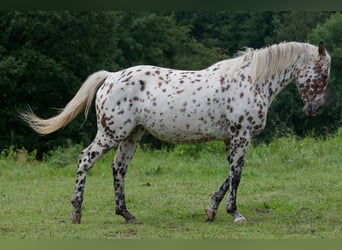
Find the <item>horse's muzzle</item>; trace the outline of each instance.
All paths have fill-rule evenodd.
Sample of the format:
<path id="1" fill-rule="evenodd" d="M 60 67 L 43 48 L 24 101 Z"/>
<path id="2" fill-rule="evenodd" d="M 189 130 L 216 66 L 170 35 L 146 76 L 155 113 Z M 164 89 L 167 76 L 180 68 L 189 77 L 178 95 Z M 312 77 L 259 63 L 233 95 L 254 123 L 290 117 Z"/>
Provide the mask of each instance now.
<path id="1" fill-rule="evenodd" d="M 303 109 L 304 113 L 308 116 L 316 116 L 320 110 L 323 105 L 324 107 L 325 101 L 325 95 L 321 95 L 321 96 L 317 98 L 313 101 L 309 102 L 306 103 Z"/>

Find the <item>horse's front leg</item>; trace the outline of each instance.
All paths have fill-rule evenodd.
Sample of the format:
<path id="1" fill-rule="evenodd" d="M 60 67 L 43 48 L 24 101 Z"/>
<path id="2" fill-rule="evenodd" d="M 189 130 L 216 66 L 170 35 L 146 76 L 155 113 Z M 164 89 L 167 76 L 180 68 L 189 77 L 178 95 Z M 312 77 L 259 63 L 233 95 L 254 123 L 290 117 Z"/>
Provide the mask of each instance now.
<path id="1" fill-rule="evenodd" d="M 224 196 L 230 188 L 230 190 L 228 197 L 227 206 L 227 212 L 231 214 L 234 218 L 234 223 L 239 223 L 245 220 L 244 216 L 239 213 L 237 209 L 236 202 L 236 196 L 238 187 L 241 177 L 245 154 L 247 150 L 249 143 L 249 139 L 239 137 L 235 139 L 230 142 L 225 142 L 228 162 L 230 168 L 228 176 L 218 190 L 213 194 L 212 198 L 212 202 L 210 206 L 206 210 L 207 221 L 211 222 L 214 221 L 215 217 L 218 207 Z"/>
<path id="2" fill-rule="evenodd" d="M 240 214 L 237 208 L 236 202 L 237 192 L 241 177 L 244 163 L 245 159 L 245 155 L 250 141 L 249 138 L 241 137 L 232 140 L 231 145 L 231 151 L 229 160 L 230 168 L 229 176 L 230 186 L 230 191 L 228 195 L 227 205 L 226 208 L 228 213 L 234 217 L 234 223 L 238 224 L 246 220 L 244 216 Z"/>

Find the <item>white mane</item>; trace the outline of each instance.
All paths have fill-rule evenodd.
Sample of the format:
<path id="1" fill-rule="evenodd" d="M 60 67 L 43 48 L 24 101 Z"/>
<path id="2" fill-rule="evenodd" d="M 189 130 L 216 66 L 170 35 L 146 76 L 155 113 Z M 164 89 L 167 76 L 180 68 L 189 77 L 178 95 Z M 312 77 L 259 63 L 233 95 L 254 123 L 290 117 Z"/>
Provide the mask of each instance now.
<path id="1" fill-rule="evenodd" d="M 226 65 L 224 65 L 221 72 L 227 74 L 231 77 L 235 77 L 245 69 L 246 74 L 250 75 L 254 83 L 255 82 L 262 82 L 268 77 L 282 71 L 298 62 L 301 63 L 305 60 L 311 60 L 318 56 L 318 47 L 312 45 L 307 43 L 291 42 L 286 42 L 255 50 L 247 47 L 245 51 L 237 52 L 237 57 L 226 61 Z M 243 67 L 249 63 L 248 67 Z"/>
<path id="2" fill-rule="evenodd" d="M 249 49 L 244 53 L 242 54 L 242 58 L 246 57 L 251 57 L 250 72 L 252 79 L 256 82 L 264 81 L 268 77 L 273 75 L 286 69 L 297 62 L 303 62 L 303 60 L 312 60 L 318 56 L 318 48 L 310 44 L 305 43 L 291 42 L 286 43 L 282 43 L 274 45 L 261 49 L 257 50 L 253 50 Z"/>

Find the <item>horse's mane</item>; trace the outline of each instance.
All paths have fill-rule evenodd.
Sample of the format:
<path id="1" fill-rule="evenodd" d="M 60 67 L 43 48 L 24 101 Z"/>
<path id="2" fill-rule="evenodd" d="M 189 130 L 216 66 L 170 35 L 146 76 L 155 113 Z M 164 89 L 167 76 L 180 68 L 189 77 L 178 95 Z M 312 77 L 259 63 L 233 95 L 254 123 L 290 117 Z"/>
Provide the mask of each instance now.
<path id="1" fill-rule="evenodd" d="M 300 59 L 302 63 L 305 60 L 311 60 L 318 56 L 318 49 L 317 47 L 307 43 L 291 42 L 282 42 L 284 43 L 277 44 L 260 49 L 255 49 L 247 48 L 243 51 L 237 53 L 236 57 L 226 62 L 230 61 L 227 65 L 227 70 L 229 67 L 229 76 L 234 76 L 242 70 L 245 70 L 247 74 L 251 76 L 253 82 L 263 82 L 266 78 L 284 70 L 294 64 Z M 249 60 L 250 62 L 249 67 L 243 67 Z"/>

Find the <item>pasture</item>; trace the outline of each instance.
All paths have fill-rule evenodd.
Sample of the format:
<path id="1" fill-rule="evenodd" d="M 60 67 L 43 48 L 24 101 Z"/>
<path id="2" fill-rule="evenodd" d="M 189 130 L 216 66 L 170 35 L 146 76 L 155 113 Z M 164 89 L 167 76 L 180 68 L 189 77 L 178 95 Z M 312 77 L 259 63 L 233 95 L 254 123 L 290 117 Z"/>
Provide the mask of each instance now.
<path id="1" fill-rule="evenodd" d="M 128 207 L 142 224 L 126 224 L 122 217 L 115 215 L 114 205 L 112 171 L 110 166 L 114 153 L 110 152 L 98 161 L 88 174 L 81 224 L 72 224 L 70 217 L 72 206 L 70 202 L 73 193 L 76 172 L 77 156 L 82 147 L 78 145 L 67 149 L 59 149 L 50 154 L 45 161 L 37 162 L 24 150 L 17 152 L 10 151 L 8 156 L 2 155 L 0 159 L 0 239 L 7 239 L 128 239 L 279 239 L 321 239 L 342 238 L 342 167 L 342 129 L 333 136 L 325 139 L 304 138 L 299 140 L 291 136 L 286 138 L 276 139 L 269 144 L 252 145 L 248 151 L 238 194 L 239 209 L 246 217 L 247 221 L 240 225 L 234 225 L 232 216 L 226 213 L 224 199 L 213 223 L 206 223 L 204 210 L 210 203 L 211 196 L 228 174 L 224 145 L 218 142 L 194 145 L 178 145 L 171 153 L 165 150 L 155 151 L 138 149 L 130 165 L 126 178 L 126 195 Z"/>

